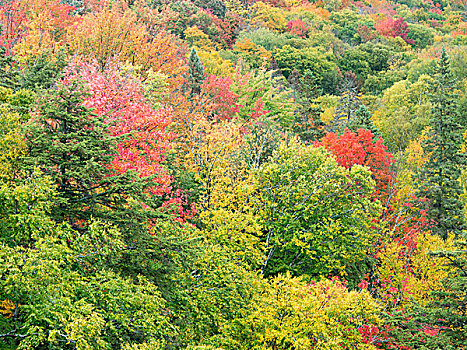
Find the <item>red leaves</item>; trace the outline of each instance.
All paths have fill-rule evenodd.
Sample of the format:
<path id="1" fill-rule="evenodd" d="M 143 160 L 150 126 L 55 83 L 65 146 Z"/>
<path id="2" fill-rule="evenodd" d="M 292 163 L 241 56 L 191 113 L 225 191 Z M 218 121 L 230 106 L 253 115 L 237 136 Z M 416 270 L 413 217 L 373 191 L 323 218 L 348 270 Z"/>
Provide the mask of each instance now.
<path id="1" fill-rule="evenodd" d="M 239 107 L 237 104 L 238 95 L 229 90 L 233 82 L 230 77 L 222 78 L 224 77 L 218 77 L 214 75 L 210 75 L 205 80 L 201 88 L 202 92 L 206 94 L 208 103 L 212 111 L 218 119 L 222 120 L 231 119 L 238 111 Z"/>
<path id="2" fill-rule="evenodd" d="M 412 40 L 407 38 L 409 32 L 408 25 L 402 17 L 395 20 L 390 17 L 376 24 L 375 28 L 379 34 L 388 37 L 401 37 L 406 43 L 413 44 Z"/>
<path id="3" fill-rule="evenodd" d="M 309 30 L 308 26 L 304 22 L 299 19 L 295 20 L 290 20 L 288 23 L 287 27 L 289 31 L 297 36 L 302 38 L 306 37 L 307 34 Z"/>
<path id="4" fill-rule="evenodd" d="M 349 168 L 356 164 L 368 166 L 372 172 L 377 185 L 377 193 L 381 194 L 386 192 L 393 177 L 391 173 L 390 168 L 394 161 L 392 154 L 386 151 L 387 147 L 383 145 L 383 139 L 375 140 L 371 131 L 363 129 L 359 129 L 357 133 L 352 132 L 347 129 L 341 137 L 334 133 L 329 133 L 320 141 L 315 143 L 316 146 L 323 146 L 334 154 L 339 164 L 344 167 Z"/>
<path id="5" fill-rule="evenodd" d="M 26 30 L 25 23 L 27 19 L 24 11 L 20 7 L 18 2 L 13 1 L 11 2 L 6 2 L 0 6 L 0 23 L 1 27 L 0 40 L 0 45 L 6 49 L 6 55 L 11 55 L 13 46 L 19 41 L 24 34 Z"/>
<path id="6" fill-rule="evenodd" d="M 175 137 L 167 129 L 172 117 L 170 109 L 166 108 L 155 110 L 145 98 L 143 94 L 143 90 L 140 82 L 131 76 L 125 76 L 120 73 L 117 66 L 113 65 L 108 66 L 104 72 L 98 71 L 96 67 L 88 64 L 80 64 L 80 77 L 84 79 L 90 90 L 91 94 L 85 102 L 86 106 L 93 108 L 96 114 L 108 118 L 111 132 L 115 136 L 127 135 L 118 146 L 118 155 L 112 163 L 116 172 L 123 173 L 129 170 L 137 171 L 141 177 L 157 175 L 156 181 L 159 185 L 151 190 L 154 195 L 162 195 L 170 192 L 172 179 L 159 164 L 165 159 L 165 154 L 170 146 L 169 142 Z"/>

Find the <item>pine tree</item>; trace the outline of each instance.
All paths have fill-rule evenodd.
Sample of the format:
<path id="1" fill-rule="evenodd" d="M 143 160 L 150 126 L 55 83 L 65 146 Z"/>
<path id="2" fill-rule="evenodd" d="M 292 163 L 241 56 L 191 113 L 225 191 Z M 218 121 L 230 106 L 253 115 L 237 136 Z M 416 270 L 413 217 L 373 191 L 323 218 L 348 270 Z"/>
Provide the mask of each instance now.
<path id="1" fill-rule="evenodd" d="M 188 61 L 188 72 L 184 75 L 185 81 L 183 87 L 184 91 L 189 93 L 191 98 L 192 97 L 200 94 L 201 90 L 201 86 L 205 78 L 205 71 L 204 67 L 197 54 L 195 48 L 192 48 Z"/>
<path id="2" fill-rule="evenodd" d="M 463 204 L 460 199 L 462 189 L 459 180 L 463 168 L 466 163 L 465 155 L 461 153 L 460 149 L 463 143 L 463 130 L 456 120 L 457 114 L 456 102 L 457 98 L 454 92 L 455 84 L 451 71 L 449 57 L 443 48 L 436 70 L 435 79 L 432 89 L 433 93 L 431 97 L 433 106 L 432 115 L 430 122 L 431 127 L 428 140 L 424 142 L 423 146 L 425 154 L 430 154 L 430 160 L 426 163 L 424 171 L 427 179 L 426 189 L 421 192 L 429 201 L 428 217 L 433 221 L 432 230 L 445 239 L 450 232 L 459 235 L 465 228 L 463 209 Z"/>
<path id="3" fill-rule="evenodd" d="M 37 112 L 25 128 L 26 142 L 28 151 L 24 160 L 31 172 L 38 168 L 54 182 L 58 193 L 56 203 L 52 210 L 51 215 L 57 222 L 69 222 L 73 227 L 78 228 L 87 223 L 91 216 L 105 218 L 111 210 L 117 212 L 124 207 L 125 195 L 139 189 L 135 174 L 129 173 L 118 175 L 112 170 L 111 163 L 116 153 L 118 138 L 110 136 L 109 127 L 105 122 L 82 104 L 87 95 L 82 84 L 78 80 L 70 82 L 58 82 L 53 89 L 48 89 L 39 100 L 39 104 Z"/>
<path id="4" fill-rule="evenodd" d="M 341 96 L 339 100 L 339 105 L 335 113 L 334 118 L 332 122 L 330 127 L 330 131 L 337 132 L 343 132 L 347 128 L 349 123 L 355 118 L 356 111 L 361 104 L 360 99 L 360 94 L 358 90 L 357 81 L 357 76 L 352 72 L 346 72 L 340 88 L 341 92 Z"/>
<path id="5" fill-rule="evenodd" d="M 322 94 L 322 90 L 319 87 L 319 80 L 311 71 L 307 70 L 298 80 L 298 88 L 296 92 L 296 101 L 300 106 L 298 110 L 295 114 L 295 118 L 293 126 L 293 131 L 304 141 L 312 141 L 317 140 L 324 136 L 325 126 L 320 117 L 322 110 L 316 99 Z"/>
<path id="6" fill-rule="evenodd" d="M 295 67 L 294 69 L 289 76 L 287 80 L 288 80 L 289 85 L 292 90 L 294 94 L 294 96 L 292 97 L 296 98 L 298 97 L 298 93 L 300 89 L 300 75 L 297 69 Z"/>
<path id="7" fill-rule="evenodd" d="M 6 55 L 6 49 L 0 46 L 0 87 L 10 88 L 11 89 L 15 89 L 18 85 L 19 71 L 15 68 L 14 63 L 13 57 Z"/>
<path id="8" fill-rule="evenodd" d="M 366 106 L 362 104 L 356 109 L 354 118 L 347 125 L 348 129 L 355 132 L 359 129 L 366 129 L 371 131 L 376 139 L 382 138 L 378 128 L 374 124 L 371 118 L 371 114 Z"/>
<path id="9" fill-rule="evenodd" d="M 43 53 L 36 57 L 31 58 L 28 63 L 28 67 L 23 73 L 19 80 L 21 88 L 36 91 L 49 88 L 58 77 L 66 65 L 65 53 L 62 51 L 57 56 L 57 58 L 52 58 L 49 53 Z"/>
<path id="10" fill-rule="evenodd" d="M 466 328 L 467 320 L 467 244 L 465 232 L 456 241 L 455 250 L 446 250 L 431 252 L 433 256 L 447 258 L 452 272 L 448 278 L 443 281 L 443 288 L 431 292 L 431 300 L 426 306 L 415 303 L 409 308 L 402 309 L 386 316 L 386 322 L 389 326 L 388 336 L 391 338 L 391 342 L 415 349 L 452 350 L 463 349 L 467 348 L 467 332 Z"/>

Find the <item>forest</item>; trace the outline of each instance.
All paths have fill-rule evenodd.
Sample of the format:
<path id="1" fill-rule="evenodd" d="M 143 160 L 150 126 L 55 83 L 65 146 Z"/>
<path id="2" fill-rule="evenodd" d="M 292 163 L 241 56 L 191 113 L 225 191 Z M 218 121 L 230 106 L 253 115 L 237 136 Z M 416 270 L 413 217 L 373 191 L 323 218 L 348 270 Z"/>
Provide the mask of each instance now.
<path id="1" fill-rule="evenodd" d="M 286 350 L 453 350 L 467 347 L 467 3 L 459 0 L 0 0 L 0 350 Z"/>

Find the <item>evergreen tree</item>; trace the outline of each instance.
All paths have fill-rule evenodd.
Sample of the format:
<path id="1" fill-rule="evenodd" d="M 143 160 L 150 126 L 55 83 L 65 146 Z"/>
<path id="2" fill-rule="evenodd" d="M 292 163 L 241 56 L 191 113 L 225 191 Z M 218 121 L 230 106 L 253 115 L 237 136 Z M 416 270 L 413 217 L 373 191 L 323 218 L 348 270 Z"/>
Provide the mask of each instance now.
<path id="1" fill-rule="evenodd" d="M 443 288 L 431 292 L 431 301 L 425 306 L 415 303 L 409 308 L 402 309 L 385 316 L 389 329 L 388 335 L 393 343 L 408 346 L 412 349 L 441 350 L 450 350 L 465 349 L 467 345 L 467 255 L 467 244 L 465 232 L 456 241 L 456 249 L 431 252 L 435 256 L 447 258 L 452 271 L 451 275 L 443 282 Z"/>
<path id="2" fill-rule="evenodd" d="M 433 108 L 430 123 L 431 127 L 428 140 L 423 143 L 424 153 L 430 155 L 429 161 L 426 163 L 424 171 L 427 179 L 426 189 L 422 190 L 422 194 L 430 201 L 427 214 L 428 218 L 433 220 L 432 230 L 445 239 L 450 232 L 459 235 L 465 228 L 463 205 L 460 199 L 462 189 L 459 180 L 463 168 L 466 163 L 465 155 L 461 153 L 460 148 L 463 143 L 463 130 L 456 120 L 457 115 L 455 86 L 450 67 L 450 61 L 444 48 L 436 70 L 435 78 L 432 89 L 432 100 Z"/>
<path id="3" fill-rule="evenodd" d="M 15 89 L 18 85 L 19 71 L 15 68 L 13 58 L 14 57 L 6 55 L 6 49 L 0 46 L 0 87 L 10 88 L 11 89 Z"/>
<path id="4" fill-rule="evenodd" d="M 325 126 L 320 117 L 322 110 L 316 100 L 322 93 L 318 79 L 311 71 L 307 70 L 298 80 L 299 86 L 296 93 L 296 101 L 300 106 L 298 110 L 295 114 L 295 118 L 293 126 L 293 131 L 304 141 L 313 141 L 319 139 L 324 136 Z"/>
<path id="5" fill-rule="evenodd" d="M 366 106 L 362 104 L 357 109 L 355 112 L 355 117 L 349 122 L 347 126 L 350 130 L 355 132 L 359 129 L 366 129 L 371 131 L 376 139 L 382 137 L 378 129 L 374 124 L 371 118 L 371 114 Z"/>
<path id="6" fill-rule="evenodd" d="M 183 85 L 184 92 L 189 92 L 190 97 L 200 94 L 201 90 L 201 86 L 205 78 L 205 71 L 204 67 L 197 54 L 195 48 L 192 48 L 188 61 L 188 72 L 184 75 L 185 81 Z"/>
<path id="7" fill-rule="evenodd" d="M 346 72 L 343 80 L 341 86 L 341 94 L 338 107 L 335 113 L 334 118 L 331 124 L 330 130 L 334 132 L 343 132 L 345 128 L 347 128 L 349 123 L 355 118 L 356 111 L 361 104 L 360 99 L 360 94 L 358 90 L 357 80 L 357 76 L 352 72 Z"/>
<path id="8" fill-rule="evenodd" d="M 300 89 L 300 75 L 297 69 L 295 67 L 294 69 L 289 76 L 287 80 L 288 80 L 289 85 L 292 90 L 294 94 L 294 96 L 292 97 L 296 98 L 298 97 L 298 93 Z"/>
<path id="9" fill-rule="evenodd" d="M 117 138 L 110 136 L 107 125 L 103 119 L 93 114 L 91 110 L 82 105 L 86 93 L 82 84 L 76 80 L 68 83 L 59 82 L 53 89 L 48 89 L 39 100 L 39 105 L 37 113 L 25 129 L 28 151 L 24 161 L 32 172 L 37 166 L 56 184 L 58 196 L 51 213 L 53 218 L 58 222 L 68 222 L 77 228 L 88 221 L 91 216 L 98 217 L 105 217 L 104 213 L 122 208 L 125 200 L 123 195 L 133 191 L 138 187 L 135 181 L 135 174 L 128 173 L 116 175 L 111 167 L 112 158 L 116 155 Z"/>
<path id="10" fill-rule="evenodd" d="M 57 79 L 67 63 L 63 52 L 60 52 L 57 58 L 52 58 L 49 53 L 43 53 L 36 57 L 34 57 L 29 60 L 27 68 L 21 76 L 19 81 L 21 88 L 36 91 L 43 89 L 47 89 L 51 87 L 56 79 Z"/>

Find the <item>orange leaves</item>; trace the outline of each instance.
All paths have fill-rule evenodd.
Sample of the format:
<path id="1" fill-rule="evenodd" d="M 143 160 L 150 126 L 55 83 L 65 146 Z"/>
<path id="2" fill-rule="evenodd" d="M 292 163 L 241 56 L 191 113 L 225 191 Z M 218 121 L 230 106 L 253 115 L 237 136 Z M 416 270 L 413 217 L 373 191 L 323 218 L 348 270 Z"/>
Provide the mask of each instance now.
<path id="1" fill-rule="evenodd" d="M 334 133 L 328 133 L 317 145 L 321 145 L 332 152 L 336 157 L 339 164 L 347 168 L 351 168 L 355 164 L 364 165 L 370 168 L 377 183 L 377 188 L 381 191 L 385 192 L 392 178 L 390 167 L 394 161 L 392 154 L 386 151 L 387 147 L 383 145 L 383 139 L 375 140 L 372 131 L 361 129 L 356 133 L 346 130 L 343 135 L 339 136 Z"/>
<path id="2" fill-rule="evenodd" d="M 172 77 L 176 77 L 182 73 L 184 60 L 184 48 L 176 42 L 175 38 L 164 32 L 152 33 L 148 32 L 147 27 L 139 21 L 137 15 L 128 8 L 116 6 L 112 7 L 106 6 L 101 11 L 84 16 L 82 21 L 68 31 L 69 44 L 72 51 L 90 61 L 96 60 L 101 70 L 109 60 L 116 60 L 122 63 L 132 63 L 144 73 L 151 68 L 155 71 L 159 71 Z"/>
<path id="3" fill-rule="evenodd" d="M 73 7 L 62 3 L 58 0 L 18 0 L 4 5 L 1 10 L 0 20 L 3 27 L 8 29 L 2 35 L 2 46 L 6 47 L 8 51 L 14 51 L 19 62 L 24 64 L 30 56 L 38 55 L 46 51 L 54 52 L 63 42 L 63 38 L 66 28 L 70 26 L 79 19 L 70 15 L 74 9 Z"/>
<path id="4" fill-rule="evenodd" d="M 76 53 L 88 59 L 96 59 L 102 70 L 106 62 L 111 58 L 115 58 L 122 62 L 128 61 L 133 62 L 138 50 L 142 50 L 146 43 L 146 32 L 145 27 L 137 23 L 136 15 L 130 11 L 119 8 L 110 8 L 108 7 L 99 12 L 90 14 L 84 17 L 81 23 L 78 24 L 68 32 L 69 42 L 71 49 Z"/>
<path id="5" fill-rule="evenodd" d="M 0 301 L 0 314 L 2 314 L 6 319 L 13 317 L 15 314 L 15 305 L 11 300 L 7 299 Z"/>

